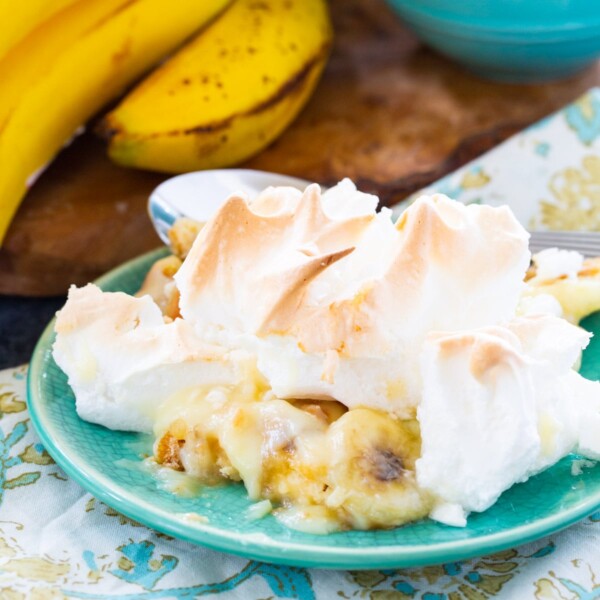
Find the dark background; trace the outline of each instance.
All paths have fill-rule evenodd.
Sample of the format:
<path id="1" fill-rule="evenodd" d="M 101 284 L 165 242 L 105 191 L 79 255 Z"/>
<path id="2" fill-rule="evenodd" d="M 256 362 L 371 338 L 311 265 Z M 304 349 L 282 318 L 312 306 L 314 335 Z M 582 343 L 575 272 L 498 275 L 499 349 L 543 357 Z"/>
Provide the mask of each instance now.
<path id="1" fill-rule="evenodd" d="M 55 313 L 65 303 L 66 297 L 40 298 L 27 298 L 15 296 L 0 296 L 0 369 L 16 366 L 29 361 L 36 343 L 44 329 Z"/>

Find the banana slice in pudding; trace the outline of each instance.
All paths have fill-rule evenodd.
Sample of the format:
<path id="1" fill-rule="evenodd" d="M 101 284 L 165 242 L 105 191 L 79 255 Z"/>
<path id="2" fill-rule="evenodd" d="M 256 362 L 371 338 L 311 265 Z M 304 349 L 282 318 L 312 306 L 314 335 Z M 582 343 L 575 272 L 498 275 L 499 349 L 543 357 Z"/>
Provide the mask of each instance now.
<path id="1" fill-rule="evenodd" d="M 328 454 L 330 458 L 327 480 L 330 491 L 326 501 L 328 507 L 333 508 L 352 528 L 365 529 L 396 526 L 422 517 L 428 514 L 430 506 L 427 496 L 420 491 L 415 480 L 415 462 L 420 454 L 420 437 L 418 423 L 414 420 L 401 420 L 382 412 L 365 408 L 358 408 L 349 411 L 331 425 L 328 432 Z"/>

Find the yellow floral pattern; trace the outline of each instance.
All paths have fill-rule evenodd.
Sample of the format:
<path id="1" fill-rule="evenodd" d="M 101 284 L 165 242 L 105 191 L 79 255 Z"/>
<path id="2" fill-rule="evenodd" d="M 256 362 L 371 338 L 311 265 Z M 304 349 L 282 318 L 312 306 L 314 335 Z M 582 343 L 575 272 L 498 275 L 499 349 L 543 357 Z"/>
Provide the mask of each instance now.
<path id="1" fill-rule="evenodd" d="M 479 203 L 495 206 L 506 205 L 511 207 L 522 224 L 531 229 L 574 230 L 600 230 L 600 88 L 593 88 L 570 105 L 515 135 L 497 147 L 416 193 L 393 209 L 397 215 L 411 202 L 423 193 L 443 193 L 466 204 Z"/>
<path id="2" fill-rule="evenodd" d="M 554 175 L 549 184 L 549 189 L 554 197 L 553 201 L 541 200 L 539 222 L 549 229 L 560 230 L 587 230 L 600 231 L 600 156 L 590 155 L 584 157 L 580 169 L 569 167 Z"/>

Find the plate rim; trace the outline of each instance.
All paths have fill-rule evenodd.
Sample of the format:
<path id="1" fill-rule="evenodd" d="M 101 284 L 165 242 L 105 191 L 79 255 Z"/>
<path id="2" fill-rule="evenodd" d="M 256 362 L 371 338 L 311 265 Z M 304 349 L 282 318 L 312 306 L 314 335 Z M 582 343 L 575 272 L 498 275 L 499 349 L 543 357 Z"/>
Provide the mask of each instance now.
<path id="1" fill-rule="evenodd" d="M 45 328 L 34 349 L 27 372 L 26 399 L 32 424 L 43 445 L 61 469 L 84 489 L 112 508 L 150 528 L 201 546 L 255 560 L 308 568 L 371 569 L 416 567 L 456 561 L 497 552 L 536 540 L 565 528 L 585 518 L 600 509 L 600 491 L 569 508 L 532 522 L 503 531 L 460 540 L 406 546 L 399 544 L 364 547 L 325 547 L 308 543 L 282 542 L 260 533 L 243 534 L 229 531 L 200 522 L 184 522 L 136 495 L 132 494 L 99 471 L 86 465 L 69 446 L 62 443 L 60 434 L 44 417 L 44 399 L 40 387 L 44 374 L 45 356 L 50 353 L 55 317 Z M 100 286 L 111 282 L 118 276 L 165 254 L 168 250 L 164 247 L 141 255 L 120 265 L 93 282 Z"/>

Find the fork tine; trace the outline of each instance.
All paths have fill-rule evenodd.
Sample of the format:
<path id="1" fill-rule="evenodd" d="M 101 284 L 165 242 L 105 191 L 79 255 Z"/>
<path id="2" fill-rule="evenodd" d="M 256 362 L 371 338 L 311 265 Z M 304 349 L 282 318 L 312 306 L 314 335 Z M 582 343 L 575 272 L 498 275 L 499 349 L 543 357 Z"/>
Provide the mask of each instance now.
<path id="1" fill-rule="evenodd" d="M 566 240 L 595 240 L 600 239 L 600 233 L 596 232 L 577 232 L 563 231 L 565 232 L 557 231 L 534 231 L 530 235 L 536 239 L 543 240 L 555 239 Z"/>
<path id="2" fill-rule="evenodd" d="M 589 249 L 598 247 L 600 241 L 588 240 L 575 240 L 556 238 L 547 238 L 549 239 L 535 240 L 531 240 L 531 243 L 547 247 L 556 246 L 566 248 L 578 248 Z"/>
<path id="3" fill-rule="evenodd" d="M 600 232 L 572 232 L 550 231 L 536 231 L 531 233 L 530 244 L 530 248 L 533 253 L 537 252 L 547 248 L 556 247 L 563 249 L 578 251 L 585 256 L 600 256 Z"/>

